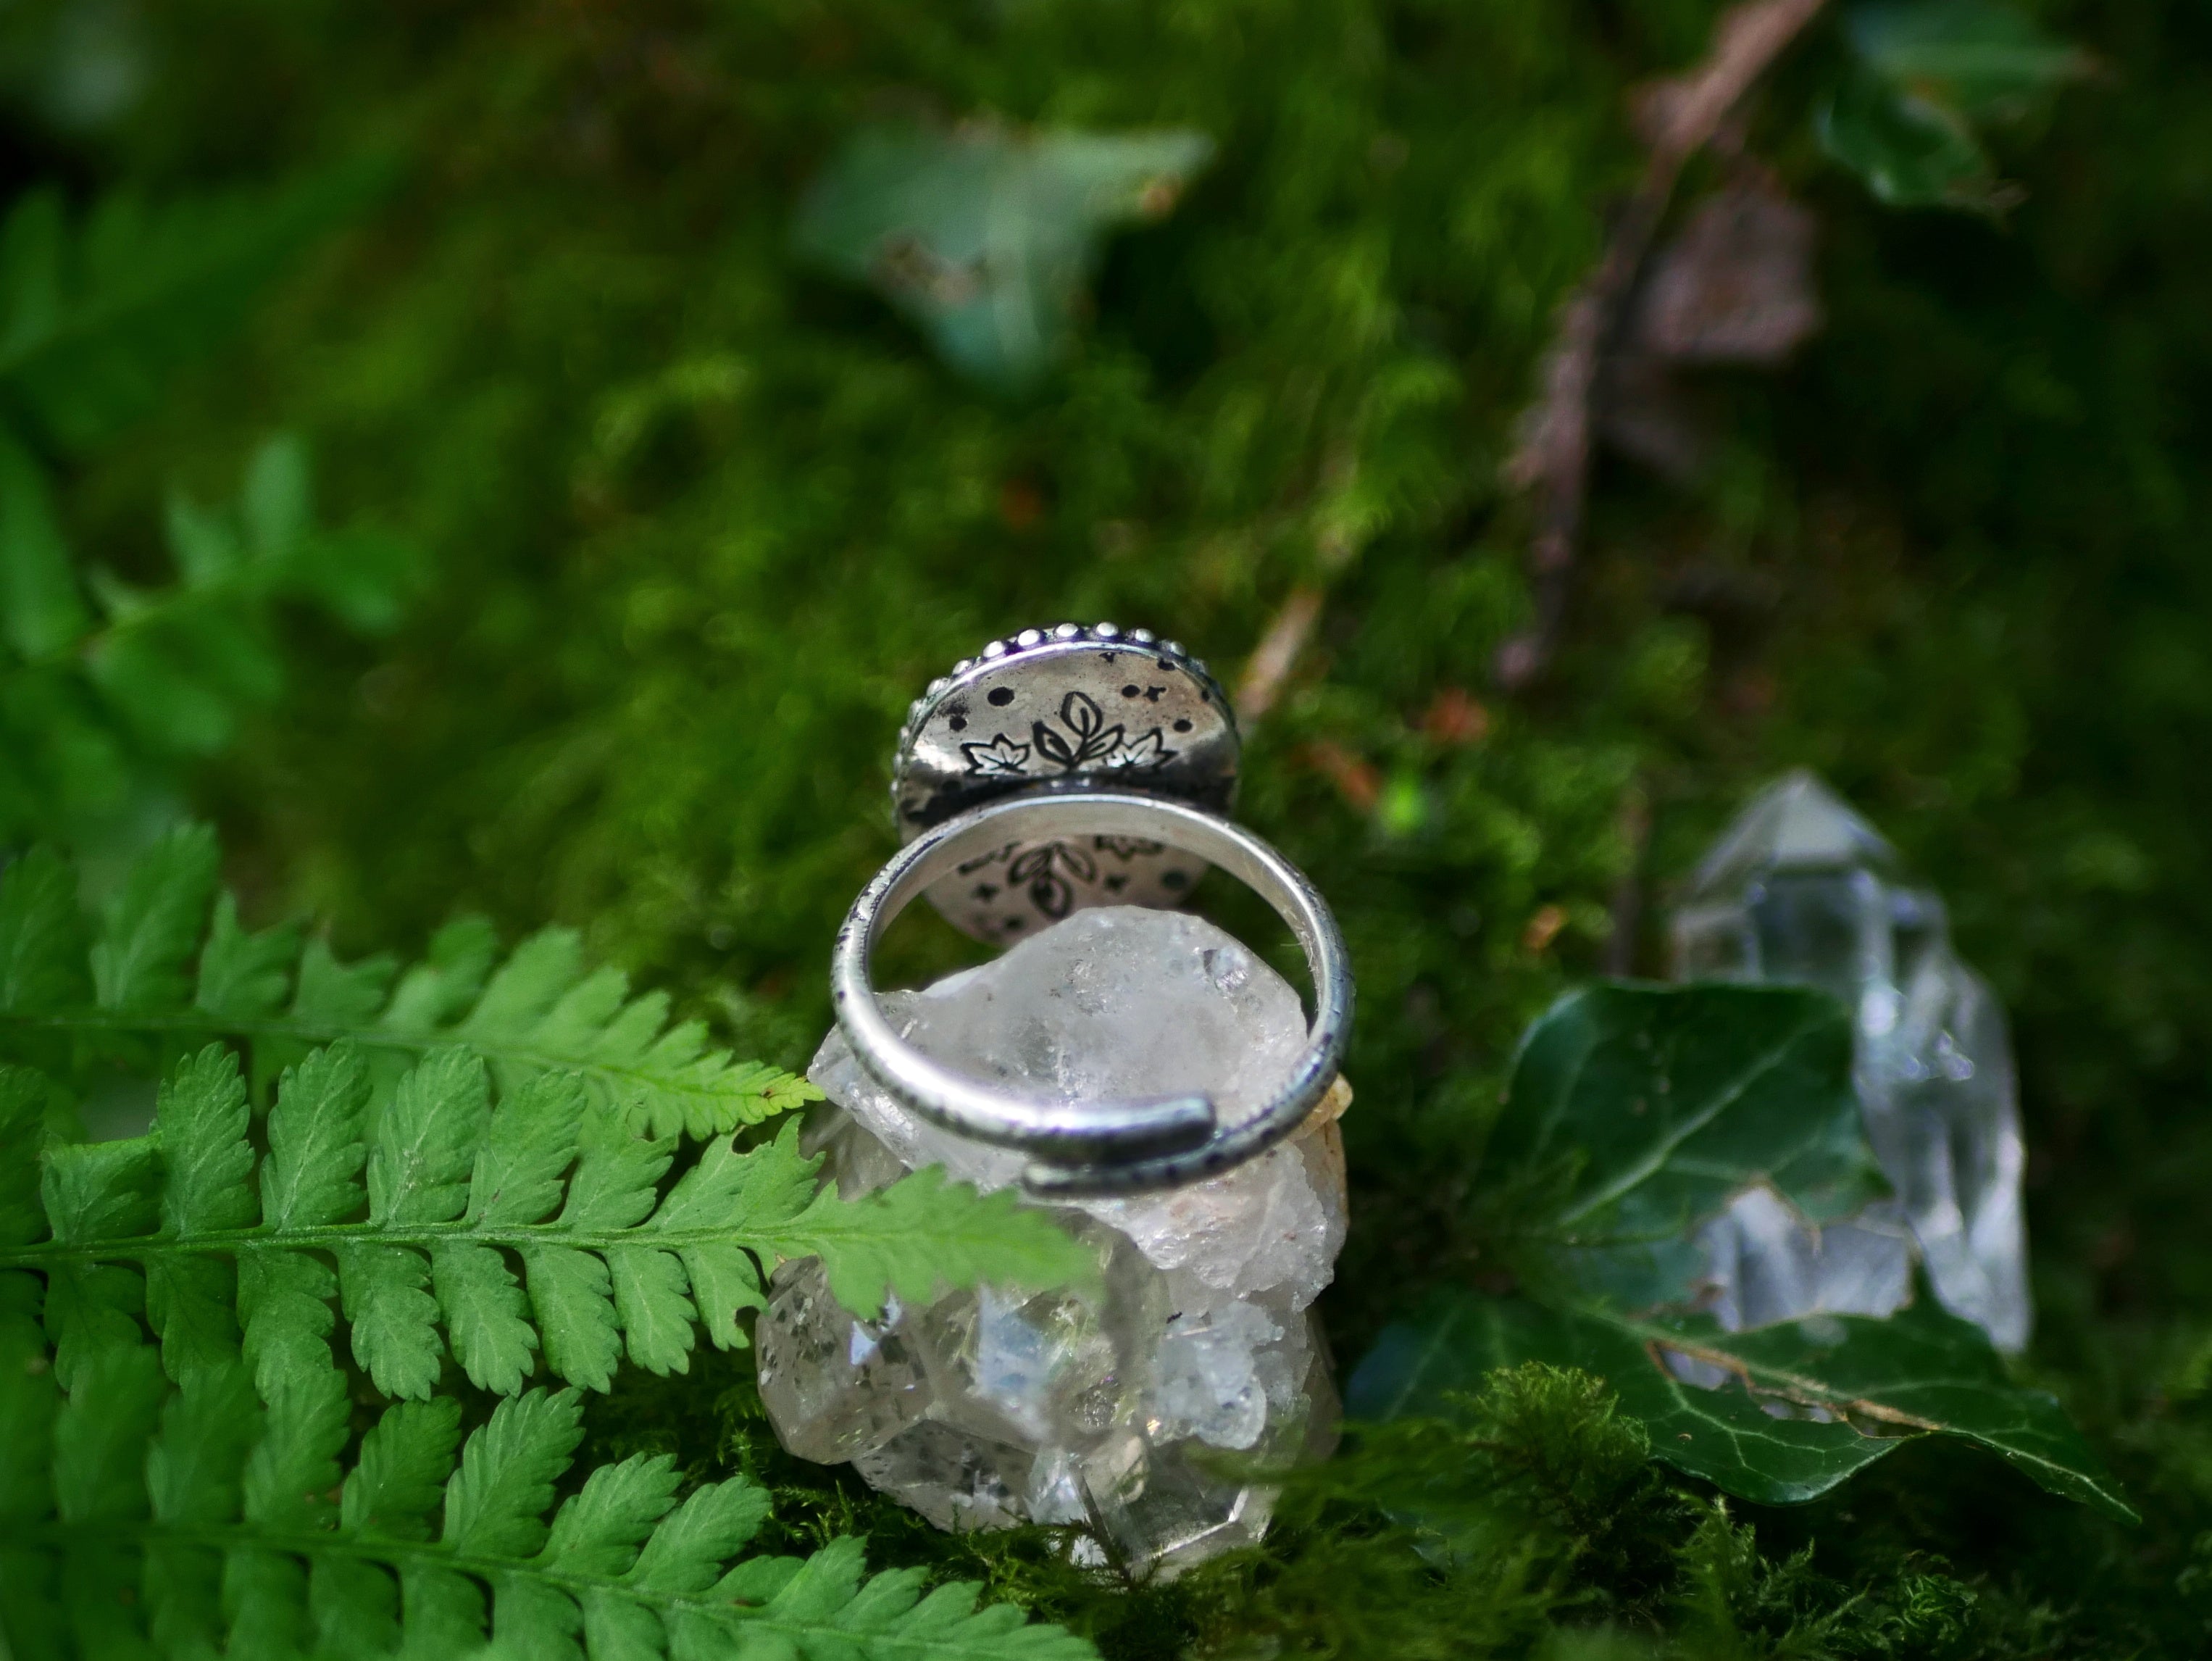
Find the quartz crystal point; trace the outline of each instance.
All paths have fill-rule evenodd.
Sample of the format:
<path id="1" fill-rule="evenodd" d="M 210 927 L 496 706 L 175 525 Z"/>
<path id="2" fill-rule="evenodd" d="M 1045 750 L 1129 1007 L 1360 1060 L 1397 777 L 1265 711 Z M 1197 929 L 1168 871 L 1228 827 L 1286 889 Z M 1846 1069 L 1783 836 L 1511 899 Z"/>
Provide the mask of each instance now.
<path id="1" fill-rule="evenodd" d="M 2012 1059 L 2002 1013 L 1988 987 L 1954 954 L 1941 899 L 1899 879 L 1895 853 L 1869 825 L 1812 775 L 1790 774 L 1752 802 L 1708 853 L 1673 922 L 1675 978 L 1808 983 L 1836 994 L 1855 1017 L 1855 1078 L 1871 1146 L 1896 1195 L 1844 1222 L 1813 1228 L 1769 1189 L 1751 1189 L 1702 1231 L 1716 1315 L 1733 1329 L 1820 1312 L 1887 1315 L 1910 1298 L 1916 1250 L 1943 1306 L 1981 1326 L 2001 1349 L 2021 1348 L 2031 1326 L 2021 1192 L 2023 1161 Z"/>
<path id="2" fill-rule="evenodd" d="M 1098 1292 L 993 1284 L 860 1321 L 837 1305 L 813 1258 L 781 1266 L 757 1329 L 761 1393 L 779 1437 L 792 1453 L 822 1462 L 850 1461 L 865 1480 L 949 1530 L 1035 1523 L 1078 1525 L 1079 1559 L 1169 1573 L 1261 1536 L 1273 1496 L 1264 1473 L 1328 1450 L 1339 1414 L 1324 1339 L 1310 1305 L 1331 1279 L 1347 1220 L 1341 1145 L 1334 1118 L 1349 1093 L 1341 1084 L 1296 1136 L 1222 1176 L 1162 1193 L 1053 1204 L 1062 1226 L 1094 1249 L 1103 1274 Z M 1027 1094 L 1071 1102 L 1206 1091 L 1230 1124 L 1257 1109 L 1304 1049 L 1308 1025 L 1293 989 L 1245 947 L 1204 920 L 1172 912 L 1115 906 L 1082 910 L 986 964 L 882 1001 L 907 1040 L 933 1058 Z M 987 1192 L 1017 1182 L 1024 1156 L 946 1133 L 904 1110 L 868 1078 L 834 1028 L 809 1071 L 830 1098 L 809 1127 L 807 1142 L 848 1199 L 932 1164 Z"/>

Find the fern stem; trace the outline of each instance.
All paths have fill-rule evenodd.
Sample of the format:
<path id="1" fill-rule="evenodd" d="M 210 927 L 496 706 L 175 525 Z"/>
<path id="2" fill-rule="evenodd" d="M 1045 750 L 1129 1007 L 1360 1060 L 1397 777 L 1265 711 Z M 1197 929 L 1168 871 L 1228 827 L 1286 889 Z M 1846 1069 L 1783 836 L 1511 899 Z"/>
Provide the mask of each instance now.
<path id="1" fill-rule="evenodd" d="M 184 1238 L 153 1236 L 80 1244 L 51 1240 L 0 1251 L 0 1269 L 37 1269 L 59 1262 L 142 1262 L 162 1254 L 235 1256 L 258 1250 L 331 1250 L 346 1244 L 375 1244 L 429 1249 L 444 1240 L 519 1249 L 550 1245 L 594 1250 L 638 1247 L 677 1250 L 700 1245 L 736 1245 L 757 1256 L 776 1250 L 776 1235 L 740 1238 L 729 1228 L 567 1230 L 558 1224 L 480 1226 L 460 1220 L 444 1224 L 411 1224 L 400 1231 L 368 1223 L 331 1225 L 275 1232 L 258 1230 L 211 1231 Z"/>
<path id="2" fill-rule="evenodd" d="M 389 1029 L 350 1027 L 275 1019 L 239 1020 L 196 1008 L 155 1013 L 95 1011 L 46 1015 L 0 1013 L 0 1030 L 131 1034 L 174 1034 L 203 1038 L 289 1039 L 316 1047 L 344 1040 L 365 1047 L 420 1055 L 453 1043 L 462 1044 L 489 1062 L 550 1071 L 565 1071 L 605 1081 L 612 1088 L 627 1086 L 666 1092 L 665 1079 L 640 1068 L 586 1062 L 460 1032 L 409 1033 Z"/>
<path id="3" fill-rule="evenodd" d="M 317 1555 L 352 1558 L 395 1568 L 409 1564 L 467 1573 L 486 1582 L 521 1574 L 574 1595 L 609 1592 L 659 1612 L 689 1612 L 719 1617 L 761 1606 L 744 1602 L 652 1591 L 610 1577 L 560 1573 L 537 1561 L 459 1552 L 441 1543 L 315 1530 L 270 1529 L 251 1524 L 185 1525 L 143 1519 L 70 1524 L 47 1519 L 38 1523 L 10 1524 L 10 1544 L 19 1548 L 47 1545 L 65 1549 L 76 1542 L 95 1548 L 110 1549 L 119 1536 L 141 1544 L 159 1541 L 214 1549 L 250 1548 L 312 1558 Z M 784 1630 L 809 1634 L 826 1628 L 782 1621 Z"/>

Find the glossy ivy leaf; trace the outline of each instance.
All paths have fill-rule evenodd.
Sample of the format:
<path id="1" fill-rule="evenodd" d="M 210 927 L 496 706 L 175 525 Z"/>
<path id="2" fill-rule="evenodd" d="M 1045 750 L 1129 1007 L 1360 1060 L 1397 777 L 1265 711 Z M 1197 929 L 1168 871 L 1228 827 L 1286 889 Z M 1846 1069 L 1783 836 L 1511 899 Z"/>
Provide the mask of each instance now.
<path id="1" fill-rule="evenodd" d="M 1490 1370 L 1534 1360 L 1601 1377 L 1650 1433 L 1653 1457 L 1749 1500 L 1778 1505 L 1814 1500 L 1915 1436 L 1953 1436 L 1997 1453 L 2046 1489 L 2124 1521 L 2136 1520 L 2110 1475 L 2050 1395 L 2014 1384 L 1979 1329 L 1942 1311 L 1923 1290 L 1912 1304 L 1889 1318 L 1822 1316 L 1729 1335 L 1698 1314 L 1635 1315 L 1595 1304 L 1562 1307 L 1455 1291 L 1439 1295 L 1416 1320 L 1389 1328 L 1354 1374 L 1346 1400 L 1352 1415 L 1376 1421 L 1436 1415 L 1455 1396 L 1475 1392 Z"/>
<path id="2" fill-rule="evenodd" d="M 1845 23 L 1854 61 L 1841 84 L 1816 110 L 1816 131 L 1827 153 L 1860 174 L 1878 199 L 1895 206 L 1944 205 L 1987 211 L 2005 204 L 1976 125 L 2021 118 L 2039 106 L 2059 86 L 2087 72 L 2086 56 L 2049 35 L 2018 8 L 1990 0 L 1923 0 L 1919 3 L 1863 5 L 1850 9 Z"/>
<path id="3" fill-rule="evenodd" d="M 2013 1385 L 1980 1328 L 1948 1315 L 1926 1294 L 1890 1319 L 1824 1317 L 1729 1335 L 1695 1309 L 1701 1260 L 1692 1238 L 1697 1226 L 1753 1184 L 1769 1186 L 1814 1223 L 1848 1216 L 1882 1190 L 1852 1085 L 1850 1023 L 1836 1001 L 1814 989 L 1714 984 L 1664 987 L 1613 983 L 1570 995 L 1538 1019 L 1522 1042 L 1507 1098 L 1486 1153 L 1486 1185 L 1503 1196 L 1526 1298 L 1444 1292 L 1415 1320 L 1389 1328 L 1354 1374 L 1346 1403 L 1356 1415 L 1382 1421 L 1437 1412 L 1452 1394 L 1473 1392 L 1491 1369 L 1535 1360 L 1602 1378 L 1650 1431 L 1654 1456 L 1747 1498 L 1773 1504 L 1814 1498 L 1914 1434 L 1951 1434 L 1996 1451 L 2048 1488 L 2118 1516 L 2130 1515 L 2103 1469 L 2051 1397 Z"/>
<path id="4" fill-rule="evenodd" d="M 1603 985 L 1566 996 L 1530 1027 L 1517 1053 L 1509 1093 L 1485 1153 L 1486 1184 L 1510 1198 L 1524 1274 L 1540 1282 L 1557 1278 L 1641 1305 L 1688 1296 L 1701 1265 L 1689 1234 L 1747 1186 L 1765 1182 L 1814 1221 L 1849 1215 L 1886 1189 L 1863 1135 L 1850 1074 L 1851 1032 L 1844 1010 L 1825 993 L 1794 987 Z"/>
<path id="5" fill-rule="evenodd" d="M 654 1656 L 834 1657 L 870 1661 L 1092 1661 L 1089 1643 L 1006 1604 L 978 1608 L 977 1586 L 953 1583 L 927 1592 L 918 1569 L 867 1575 L 858 1541 L 837 1538 L 805 1557 L 745 1555 L 770 1515 L 768 1493 L 743 1475 L 697 1486 L 686 1497 L 670 1457 L 639 1455 L 593 1470 L 556 1504 L 584 1430 L 578 1393 L 539 1390 L 500 1402 L 464 1442 L 456 1402 L 400 1402 L 384 1410 L 348 1462 L 349 1409 L 344 1378 L 323 1354 L 255 1388 L 237 1365 L 199 1370 L 169 1390 L 151 1352 L 125 1333 L 63 1382 L 30 1326 L 0 1324 L 0 1653 L 148 1655 L 477 1655 L 495 1632 L 501 1652 L 617 1661 Z"/>
<path id="6" fill-rule="evenodd" d="M 799 251 L 831 271 L 872 285 L 923 327 L 947 362 L 978 380 L 1012 390 L 1030 386 L 1065 351 L 1103 234 L 1116 223 L 1163 216 L 1213 149 L 1205 135 L 1183 130 L 1115 134 L 1048 130 L 1030 132 L 974 123 L 947 132 L 910 125 L 872 128 L 856 134 L 808 195 L 796 230 Z"/>
<path id="7" fill-rule="evenodd" d="M 67 862 L 39 850 L 0 872 L 0 1056 L 62 1074 L 119 1059 L 149 1069 L 216 1035 L 247 1041 L 257 1092 L 317 1047 L 351 1039 L 383 1092 L 430 1051 L 457 1045 L 481 1059 L 502 1092 L 518 1090 L 550 1071 L 580 1078 L 596 1104 L 620 1110 L 635 1127 L 660 1136 L 708 1136 L 758 1123 L 821 1098 L 803 1078 L 711 1046 L 702 1022 L 670 1023 L 665 995 L 634 995 L 620 970 L 588 965 L 574 930 L 543 930 L 501 960 L 495 936 L 482 920 L 464 920 L 440 932 L 426 960 L 398 977 L 389 959 L 340 964 L 324 944 L 283 927 L 256 934 L 239 926 L 234 902 L 216 891 L 218 849 L 207 830 L 184 826 L 155 842 L 126 874 L 91 939 Z"/>
<path id="8" fill-rule="evenodd" d="M 766 1275 L 781 1259 L 818 1255 L 840 1296 L 872 1315 L 890 1290 L 913 1299 L 997 1275 L 1040 1285 L 1079 1281 L 1092 1271 L 1090 1255 L 1038 1211 L 945 1183 L 933 1169 L 849 1204 L 815 1182 L 819 1160 L 799 1154 L 795 1122 L 778 1139 L 744 1151 L 716 1138 L 665 1183 L 680 1144 L 641 1138 L 615 1117 L 591 1110 L 587 1088 L 573 1074 L 544 1070 L 495 1099 L 484 1061 L 460 1046 L 434 1050 L 376 1103 L 361 1050 L 349 1043 L 312 1053 L 281 1081 L 257 1171 L 245 1082 L 234 1052 L 218 1043 L 185 1058 L 163 1085 L 153 1135 L 140 1141 L 48 1147 L 36 1217 L 24 1218 L 29 1194 L 0 1196 L 0 1271 L 29 1270 L 46 1284 L 45 1321 L 62 1350 L 65 1385 L 142 1303 L 172 1378 L 246 1360 L 266 1389 L 335 1330 L 329 1303 L 339 1300 L 354 1360 L 386 1396 L 426 1400 L 438 1386 L 448 1351 L 477 1387 L 513 1396 L 540 1366 L 567 1382 L 605 1391 L 623 1358 L 658 1373 L 688 1371 L 699 1327 L 724 1348 L 745 1342 L 738 1316 L 763 1304 Z M 0 1147 L 34 1148 L 43 1097 L 0 1075 Z M 97 1299 L 71 1289 L 103 1276 Z"/>

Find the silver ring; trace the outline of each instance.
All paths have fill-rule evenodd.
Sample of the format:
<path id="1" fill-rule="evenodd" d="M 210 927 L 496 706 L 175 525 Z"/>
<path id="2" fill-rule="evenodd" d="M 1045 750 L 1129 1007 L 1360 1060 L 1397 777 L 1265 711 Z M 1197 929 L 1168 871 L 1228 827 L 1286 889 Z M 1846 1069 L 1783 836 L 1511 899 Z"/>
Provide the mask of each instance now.
<path id="1" fill-rule="evenodd" d="M 1133 792 L 1043 788 L 977 806 L 921 833 L 890 861 L 857 897 L 835 943 L 830 977 L 837 1020 L 864 1071 L 903 1106 L 949 1131 L 1032 1154 L 1023 1185 L 1039 1196 L 1101 1195 L 1145 1191 L 1219 1174 L 1292 1134 L 1328 1093 L 1337 1076 L 1350 1025 L 1354 995 L 1346 946 L 1326 903 L 1305 876 L 1267 844 L 1228 820 L 1181 802 Z M 869 973 L 870 957 L 881 934 L 915 896 L 976 854 L 1035 836 L 1047 820 L 1053 836 L 1142 837 L 1202 857 L 1246 883 L 1276 910 L 1301 944 L 1314 987 L 1315 1007 L 1306 1046 L 1289 1075 L 1259 1110 L 1233 1126 L 1220 1126 L 1215 1102 L 1203 1094 L 1066 1104 L 1012 1096 L 935 1062 L 901 1038 L 880 1009 Z"/>

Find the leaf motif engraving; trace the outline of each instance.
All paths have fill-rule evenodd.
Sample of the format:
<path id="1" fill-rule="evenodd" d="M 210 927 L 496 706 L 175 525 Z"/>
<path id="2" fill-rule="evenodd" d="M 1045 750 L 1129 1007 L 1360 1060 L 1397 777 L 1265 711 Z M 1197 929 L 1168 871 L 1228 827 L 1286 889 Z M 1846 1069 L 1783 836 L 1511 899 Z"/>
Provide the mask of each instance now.
<path id="1" fill-rule="evenodd" d="M 1003 733 L 995 734 L 989 744 L 969 743 L 961 746 L 971 775 L 988 777 L 1021 776 L 1026 772 L 1031 746 L 1018 743 Z"/>
<path id="2" fill-rule="evenodd" d="M 1153 839 L 1133 837 L 1109 835 L 1099 835 L 1093 837 L 1094 845 L 1101 850 L 1111 853 L 1125 863 L 1139 855 L 1155 855 L 1164 851 L 1164 844 Z"/>
<path id="3" fill-rule="evenodd" d="M 1030 848 L 1014 858 L 1008 869 L 1010 884 L 1028 885 L 1030 900 L 1042 915 L 1055 920 L 1066 916 L 1073 905 L 1073 893 L 1067 877 L 1089 885 L 1097 879 L 1097 861 L 1086 852 L 1063 842 L 1054 841 Z"/>
<path id="4" fill-rule="evenodd" d="M 1176 752 L 1164 748 L 1162 728 L 1156 727 L 1149 732 L 1133 739 L 1118 744 L 1103 757 L 1106 768 L 1142 770 L 1158 768 L 1171 758 Z"/>

